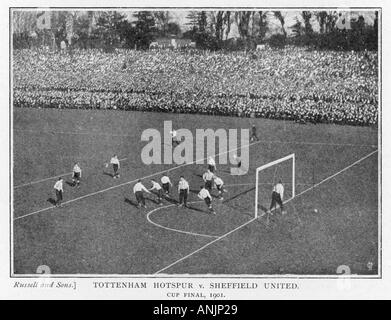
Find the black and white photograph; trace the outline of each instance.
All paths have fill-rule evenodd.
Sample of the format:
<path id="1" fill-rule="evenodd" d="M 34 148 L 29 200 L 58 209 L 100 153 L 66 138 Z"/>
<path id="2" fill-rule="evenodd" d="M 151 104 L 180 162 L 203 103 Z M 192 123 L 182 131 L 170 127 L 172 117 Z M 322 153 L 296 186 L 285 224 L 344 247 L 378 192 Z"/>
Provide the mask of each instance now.
<path id="1" fill-rule="evenodd" d="M 333 1 L 319 3 L 253 2 L 218 1 L 214 3 L 123 2 L 95 3 L 87 1 L 18 2 L 1 7 L 2 47 L 0 97 L 3 101 L 1 165 L 4 169 L 0 197 L 2 215 L 0 285 L 14 290 L 4 294 L 38 298 L 44 293 L 53 292 L 53 297 L 69 295 L 102 297 L 103 291 L 137 299 L 252 299 L 276 297 L 296 298 L 330 296 L 337 298 L 375 296 L 387 291 L 384 280 L 389 272 L 389 254 L 387 178 L 387 142 L 388 71 L 387 8 L 382 1 L 349 1 L 341 7 Z M 165 315 L 163 305 L 157 314 Z"/>
<path id="2" fill-rule="evenodd" d="M 382 12 L 380 8 L 278 8 L 229 8 L 146 8 L 10 8 L 10 51 L 12 139 L 12 272 L 13 276 L 37 274 L 43 270 L 55 275 L 254 275 L 334 276 L 341 272 L 370 278 L 380 276 L 380 151 L 380 31 Z"/>

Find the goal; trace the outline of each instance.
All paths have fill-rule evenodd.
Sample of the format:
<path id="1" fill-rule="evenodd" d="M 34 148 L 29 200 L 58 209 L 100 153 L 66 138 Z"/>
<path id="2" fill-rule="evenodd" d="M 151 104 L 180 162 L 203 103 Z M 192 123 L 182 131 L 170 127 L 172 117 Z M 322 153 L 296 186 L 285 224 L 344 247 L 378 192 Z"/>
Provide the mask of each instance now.
<path id="1" fill-rule="evenodd" d="M 283 202 L 289 201 L 295 197 L 295 155 L 294 153 L 261 166 L 256 169 L 255 196 L 255 218 L 258 218 L 261 210 L 266 211 L 270 203 L 272 190 L 273 186 L 281 180 L 284 187 L 284 197 Z"/>

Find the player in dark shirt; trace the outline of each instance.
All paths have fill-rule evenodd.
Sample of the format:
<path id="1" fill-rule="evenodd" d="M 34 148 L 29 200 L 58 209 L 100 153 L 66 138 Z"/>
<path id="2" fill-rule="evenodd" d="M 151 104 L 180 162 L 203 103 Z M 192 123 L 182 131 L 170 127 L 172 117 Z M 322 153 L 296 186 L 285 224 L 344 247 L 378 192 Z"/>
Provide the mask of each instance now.
<path id="1" fill-rule="evenodd" d="M 256 141 L 254 140 L 259 141 L 259 138 L 257 136 L 256 129 L 255 125 L 252 125 L 251 132 L 250 142 L 254 141 Z"/>

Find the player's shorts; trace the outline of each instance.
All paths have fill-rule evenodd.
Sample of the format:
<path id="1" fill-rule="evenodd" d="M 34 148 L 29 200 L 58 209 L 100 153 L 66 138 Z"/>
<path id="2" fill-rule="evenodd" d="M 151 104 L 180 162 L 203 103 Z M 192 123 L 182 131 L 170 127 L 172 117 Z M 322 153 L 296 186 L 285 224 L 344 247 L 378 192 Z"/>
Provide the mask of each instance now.
<path id="1" fill-rule="evenodd" d="M 180 189 L 179 192 L 180 195 L 186 195 L 187 197 L 188 193 L 188 189 Z"/>
<path id="2" fill-rule="evenodd" d="M 274 199 L 277 203 L 281 203 L 282 202 L 281 199 L 280 194 L 274 191 L 272 193 L 272 199 Z"/>
<path id="3" fill-rule="evenodd" d="M 164 197 L 163 196 L 163 189 L 159 189 L 158 191 L 157 189 L 157 196 L 160 198 Z"/>
<path id="4" fill-rule="evenodd" d="M 135 196 L 138 203 L 143 202 L 144 198 L 143 193 L 142 191 L 136 191 Z"/>
<path id="5" fill-rule="evenodd" d="M 57 201 L 62 201 L 63 199 L 63 195 L 61 190 L 55 190 L 56 194 Z"/>
<path id="6" fill-rule="evenodd" d="M 77 180 L 81 179 L 80 178 L 80 172 L 73 172 L 73 178 Z"/>
<path id="7" fill-rule="evenodd" d="M 272 202 L 270 208 L 271 210 L 274 206 L 275 208 L 277 203 L 280 207 L 282 211 L 284 207 L 283 204 L 280 194 L 274 191 L 272 193 Z"/>
<path id="8" fill-rule="evenodd" d="M 185 203 L 183 204 L 187 205 L 188 191 L 188 189 L 180 189 L 179 192 L 179 202 L 180 204 Z"/>
<path id="9" fill-rule="evenodd" d="M 163 184 L 162 185 L 162 189 L 163 189 L 165 193 L 169 193 L 169 187 L 170 187 L 169 183 L 165 183 Z"/>
<path id="10" fill-rule="evenodd" d="M 223 185 L 221 184 L 222 185 L 217 185 L 216 183 L 216 188 L 218 191 L 222 191 L 223 189 Z"/>
<path id="11" fill-rule="evenodd" d="M 208 197 L 207 196 L 204 200 L 208 207 L 212 206 L 211 205 L 211 199 Z"/>
<path id="12" fill-rule="evenodd" d="M 205 188 L 209 190 L 212 190 L 212 185 L 213 181 L 211 180 L 207 180 L 205 183 Z"/>
<path id="13" fill-rule="evenodd" d="M 118 164 L 113 164 L 113 168 L 114 172 L 117 172 L 119 168 Z"/>

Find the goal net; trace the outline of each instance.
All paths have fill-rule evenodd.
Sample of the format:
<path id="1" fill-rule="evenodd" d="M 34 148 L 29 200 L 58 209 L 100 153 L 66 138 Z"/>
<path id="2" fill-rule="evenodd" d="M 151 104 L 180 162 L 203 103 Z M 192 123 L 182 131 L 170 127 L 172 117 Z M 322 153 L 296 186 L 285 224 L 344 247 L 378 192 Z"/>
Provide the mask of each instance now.
<path id="1" fill-rule="evenodd" d="M 284 187 L 284 195 L 282 201 L 287 202 L 295 197 L 295 154 L 291 154 L 261 166 L 256 169 L 255 203 L 255 216 L 256 218 L 260 216 L 270 208 L 272 191 L 274 185 L 281 181 Z"/>

